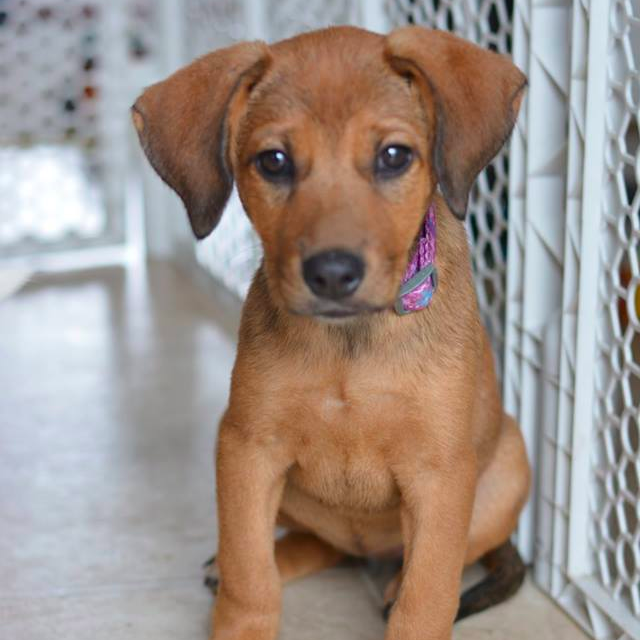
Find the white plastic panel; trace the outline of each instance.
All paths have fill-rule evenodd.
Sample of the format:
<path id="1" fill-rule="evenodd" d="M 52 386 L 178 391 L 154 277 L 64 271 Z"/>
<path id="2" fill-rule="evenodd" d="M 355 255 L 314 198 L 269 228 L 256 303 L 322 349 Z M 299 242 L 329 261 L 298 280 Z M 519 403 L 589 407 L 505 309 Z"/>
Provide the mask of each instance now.
<path id="1" fill-rule="evenodd" d="M 550 325 L 544 337 L 546 351 L 542 369 L 545 375 L 544 392 L 544 412 L 539 433 L 539 492 L 537 510 L 537 540 L 535 573 L 537 581 L 556 597 L 567 585 L 567 548 L 569 536 L 569 491 L 572 460 L 572 432 L 575 403 L 575 389 L 578 281 L 579 276 L 584 154 L 584 140 L 586 121 L 586 100 L 588 37 L 588 1 L 573 3 L 571 32 L 569 104 L 567 173 L 563 257 L 559 276 L 562 280 L 562 310 L 557 322 Z"/>
<path id="2" fill-rule="evenodd" d="M 570 47 L 559 47 L 552 57 L 567 53 L 570 63 L 567 155 L 558 161 L 559 173 L 566 175 L 563 227 L 552 232 L 548 244 L 563 243 L 555 274 L 561 286 L 561 305 L 544 307 L 544 298 L 525 284 L 523 288 L 523 360 L 528 360 L 526 322 L 531 312 L 545 324 L 541 335 L 542 358 L 539 368 L 525 362 L 522 371 L 531 368 L 531 389 L 521 386 L 521 413 L 525 413 L 525 401 L 542 408 L 531 422 L 538 430 L 539 449 L 535 578 L 592 636 L 600 640 L 640 638 L 638 599 L 639 512 L 637 419 L 640 397 L 634 394 L 634 376 L 640 371 L 633 344 L 636 334 L 636 283 L 638 208 L 634 199 L 638 181 L 636 166 L 638 158 L 637 126 L 638 98 L 634 96 L 637 73 L 633 28 L 637 28 L 640 6 L 627 1 L 581 0 L 571 5 Z M 541 264 L 525 241 L 525 282 L 527 260 L 537 269 Z M 531 87 L 529 115 L 538 96 L 536 86 Z M 544 50 L 549 61 L 549 27 L 545 29 Z M 548 109 L 554 102 L 542 93 L 540 106 Z M 536 132 L 529 126 L 529 145 L 537 144 Z M 525 210 L 527 217 L 533 216 L 533 197 Z M 555 77 L 555 91 L 562 86 Z M 527 313 L 527 299 L 533 300 Z"/>
<path id="3" fill-rule="evenodd" d="M 505 333 L 503 388 L 505 410 L 519 419 L 521 402 L 521 355 L 523 299 L 525 232 L 527 181 L 527 129 L 530 91 L 526 90 L 519 116 L 513 131 L 510 147 L 509 193 L 509 215 L 507 252 L 508 268 L 506 272 Z M 519 0 L 515 3 L 513 18 L 513 61 L 527 76 L 529 72 L 530 32 L 530 0 Z"/>
<path id="4" fill-rule="evenodd" d="M 640 103 L 640 4 L 629 2 L 616 2 L 611 5 L 606 104 L 605 173 L 601 197 L 602 215 L 599 232 L 600 274 L 594 294 L 597 298 L 594 422 L 595 426 L 591 448 L 591 519 L 590 544 L 598 583 L 612 599 L 638 619 L 640 615 L 640 430 L 638 421 L 640 404 L 640 289 L 639 243 L 640 239 L 640 170 L 640 144 L 638 122 Z M 640 623 L 633 629 L 640 634 Z"/>
<path id="5" fill-rule="evenodd" d="M 530 4 L 529 81 L 529 97 L 527 117 L 526 196 L 525 203 L 522 302 L 520 355 L 520 397 L 519 418 L 533 466 L 542 482 L 542 471 L 539 462 L 541 428 L 555 429 L 556 406 L 554 396 L 557 392 L 559 376 L 559 351 L 557 338 L 554 345 L 547 342 L 560 333 L 564 255 L 567 143 L 566 132 L 568 127 L 570 78 L 570 64 L 571 4 L 570 0 L 533 0 Z M 532 559 L 535 551 L 535 508 L 538 498 L 538 483 L 534 483 L 532 498 L 521 519 L 519 531 L 519 544 L 527 559 Z"/>

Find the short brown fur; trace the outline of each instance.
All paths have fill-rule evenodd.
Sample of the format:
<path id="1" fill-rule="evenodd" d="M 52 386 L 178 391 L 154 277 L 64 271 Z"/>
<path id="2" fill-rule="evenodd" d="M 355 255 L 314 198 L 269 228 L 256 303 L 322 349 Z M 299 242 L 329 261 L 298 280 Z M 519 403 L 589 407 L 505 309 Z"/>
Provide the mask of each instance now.
<path id="1" fill-rule="evenodd" d="M 222 421 L 217 445 L 217 482 L 220 542 L 216 565 L 221 577 L 211 635 L 218 640 L 273 640 L 278 630 L 282 582 L 337 563 L 344 555 L 377 556 L 404 554 L 403 571 L 395 586 L 386 640 L 449 640 L 458 605 L 462 568 L 504 544 L 514 529 L 529 488 L 529 466 L 519 429 L 502 411 L 489 340 L 479 318 L 464 225 L 449 212 L 463 216 L 472 180 L 503 144 L 514 123 L 526 79 L 507 59 L 448 35 L 411 26 L 384 37 L 354 28 L 334 28 L 306 34 L 271 46 L 253 42 L 212 53 L 145 92 L 134 106 L 134 122 L 154 167 L 184 200 L 196 235 L 203 236 L 214 229 L 235 178 L 243 204 L 264 246 L 264 260 L 254 279 L 244 307 L 229 407 Z M 338 323 L 322 319 L 333 305 L 314 297 L 301 276 L 301 263 L 311 254 L 336 248 L 358 253 L 366 264 L 366 278 L 344 307 L 354 316 Z M 438 289 L 428 309 L 400 318 L 392 310 L 400 281 L 429 203 L 436 208 Z M 276 147 L 295 158 L 295 176 L 288 184 L 271 184 L 256 170 L 256 154 Z M 398 178 L 381 181 L 374 172 L 376 152 L 387 144 L 402 144 L 414 150 L 412 165 Z M 292 532 L 274 548 L 274 531 L 277 521 Z"/>

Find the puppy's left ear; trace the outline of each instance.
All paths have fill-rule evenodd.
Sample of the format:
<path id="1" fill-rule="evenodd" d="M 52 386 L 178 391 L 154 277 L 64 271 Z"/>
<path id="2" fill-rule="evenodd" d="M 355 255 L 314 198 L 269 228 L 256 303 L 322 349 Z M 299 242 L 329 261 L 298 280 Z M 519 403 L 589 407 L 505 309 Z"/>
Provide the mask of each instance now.
<path id="1" fill-rule="evenodd" d="M 268 46 L 261 42 L 244 42 L 213 52 L 194 61 L 165 80 L 147 88 L 132 107 L 132 117 L 143 148 L 152 166 L 160 176 L 183 199 L 195 237 L 205 238 L 216 226 L 232 190 L 233 178 L 229 153 L 229 134 L 230 122 L 246 103 L 251 88 L 262 77 L 271 60 Z"/>
<path id="2" fill-rule="evenodd" d="M 464 219 L 470 190 L 478 174 L 498 152 L 508 137 L 514 125 L 527 82 L 525 76 L 507 57 L 481 48 L 447 32 L 412 26 L 393 31 L 386 39 L 385 55 L 392 67 L 399 73 L 414 78 L 422 87 L 427 107 L 433 105 L 435 126 L 433 146 L 433 166 L 445 200 L 455 215 Z"/>

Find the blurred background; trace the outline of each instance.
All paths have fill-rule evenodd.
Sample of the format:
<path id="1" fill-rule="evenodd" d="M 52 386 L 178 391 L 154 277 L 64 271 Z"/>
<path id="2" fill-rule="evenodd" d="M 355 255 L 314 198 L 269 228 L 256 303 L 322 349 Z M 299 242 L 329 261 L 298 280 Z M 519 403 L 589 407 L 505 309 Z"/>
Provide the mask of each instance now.
<path id="1" fill-rule="evenodd" d="M 115 528 L 132 539 L 121 548 L 121 568 L 143 581 L 150 567 L 162 566 L 160 551 L 143 556 L 154 534 L 166 548 L 193 548 L 189 561 L 172 559 L 158 575 L 175 579 L 186 561 L 192 567 L 215 547 L 213 518 L 196 515 L 213 496 L 210 456 L 215 421 L 224 407 L 240 306 L 262 254 L 235 192 L 215 233 L 200 244 L 192 239 L 180 201 L 155 175 L 142 156 L 129 117 L 129 107 L 142 89 L 207 51 L 246 39 L 274 41 L 307 30 L 335 24 L 353 24 L 381 32 L 412 23 L 451 31 L 510 57 L 529 75 L 529 88 L 514 135 L 474 185 L 467 222 L 478 300 L 492 340 L 506 408 L 520 420 L 537 480 L 517 537 L 522 554 L 533 563 L 535 583 L 578 622 L 583 632 L 600 640 L 640 638 L 640 319 L 639 214 L 640 4 L 635 0 L 113 0 L 0 0 L 0 478 L 13 490 L 0 494 L 0 546 L 11 591 L 26 594 L 33 585 L 52 580 L 56 589 L 85 588 L 90 565 L 102 582 L 116 580 L 106 568 Z M 52 570 L 46 570 L 48 537 L 40 540 L 33 530 L 56 532 L 69 495 L 46 489 L 62 472 L 81 488 L 106 478 L 121 491 L 105 501 L 113 506 L 92 520 L 83 501 L 68 512 L 88 536 L 98 539 L 96 555 L 80 559 L 78 574 L 73 551 L 83 542 L 72 537 Z M 178 519 L 194 522 L 187 538 L 175 536 L 173 520 L 158 525 L 158 505 L 145 518 L 157 527 L 148 531 L 123 505 L 122 496 L 134 491 L 143 505 L 158 500 L 157 485 L 173 501 L 187 500 Z M 0 593 L 0 622 L 10 620 L 15 637 L 36 638 L 43 632 L 28 602 L 15 602 L 3 613 Z M 85 477 L 64 456 L 91 431 L 101 446 L 78 445 Z M 122 465 L 122 454 L 142 477 L 130 478 Z M 181 457 L 170 463 L 179 428 Z M 128 553 L 146 557 L 138 567 Z"/>

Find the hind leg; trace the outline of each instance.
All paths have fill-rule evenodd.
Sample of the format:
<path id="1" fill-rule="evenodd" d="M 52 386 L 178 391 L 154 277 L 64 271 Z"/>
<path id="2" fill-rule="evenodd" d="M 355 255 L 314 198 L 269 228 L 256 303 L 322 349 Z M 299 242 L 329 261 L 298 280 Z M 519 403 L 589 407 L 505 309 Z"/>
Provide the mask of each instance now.
<path id="1" fill-rule="evenodd" d="M 336 549 L 311 533 L 297 532 L 290 532 L 276 542 L 275 553 L 276 561 L 283 584 L 312 574 L 337 565 L 346 557 L 345 553 Z"/>
<path id="2" fill-rule="evenodd" d="M 275 559 L 280 575 L 283 584 L 312 574 L 339 564 L 347 555 L 339 551 L 313 534 L 304 532 L 291 531 L 275 541 Z M 219 577 L 215 556 L 205 564 L 205 585 L 217 592 Z"/>
<path id="3" fill-rule="evenodd" d="M 490 551 L 498 548 L 508 539 L 516 527 L 519 515 L 527 499 L 530 487 L 531 473 L 522 434 L 514 419 L 504 413 L 502 431 L 493 458 L 478 480 L 469 536 L 468 548 L 465 560 L 467 566 L 474 563 Z"/>

